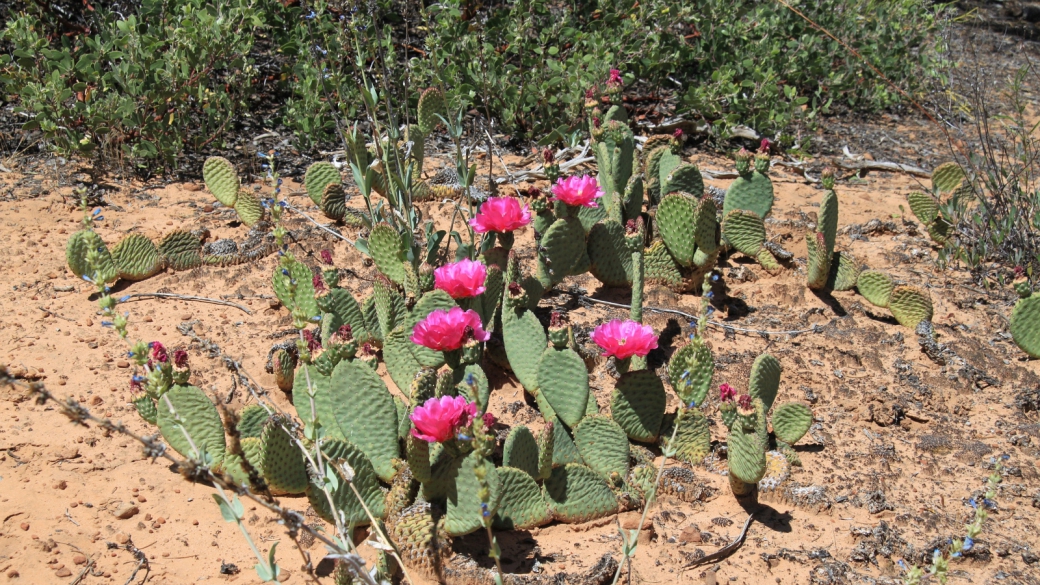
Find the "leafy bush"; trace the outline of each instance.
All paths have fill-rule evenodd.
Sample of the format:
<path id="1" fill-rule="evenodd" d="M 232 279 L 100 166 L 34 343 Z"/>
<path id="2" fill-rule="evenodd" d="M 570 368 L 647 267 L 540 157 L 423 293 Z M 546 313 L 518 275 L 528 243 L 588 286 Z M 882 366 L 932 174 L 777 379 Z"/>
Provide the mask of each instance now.
<path id="1" fill-rule="evenodd" d="M 719 136 L 739 122 L 766 133 L 781 132 L 800 116 L 810 119 L 834 103 L 865 111 L 886 108 L 902 99 L 863 62 L 778 2 L 707 0 L 695 3 L 667 0 L 576 1 L 512 0 L 486 3 L 475 13 L 471 1 L 449 0 L 433 4 L 380 2 L 344 6 L 306 3 L 288 7 L 277 1 L 209 3 L 198 0 L 145 0 L 135 15 L 97 14 L 90 33 L 56 34 L 48 13 L 17 15 L 8 22 L 0 41 L 14 47 L 6 62 L 0 62 L 0 85 L 31 118 L 27 128 L 40 128 L 59 150 L 171 159 L 185 148 L 199 150 L 218 140 L 244 116 L 260 114 L 256 92 L 260 86 L 280 107 L 280 120 L 295 133 L 297 146 L 305 148 L 337 140 L 337 120 L 355 120 L 364 106 L 359 88 L 362 72 L 376 81 L 386 99 L 375 100 L 380 109 L 397 102 L 407 109 L 392 116 L 407 118 L 418 88 L 438 86 L 454 105 L 472 107 L 494 120 L 500 131 L 534 139 L 564 125 L 574 127 L 581 119 L 587 91 L 605 80 L 610 67 L 621 68 L 627 86 L 638 94 L 667 100 L 682 113 L 712 123 Z M 821 0 L 791 4 L 856 49 L 890 79 L 913 94 L 942 69 L 934 43 L 945 13 L 926 0 Z"/>

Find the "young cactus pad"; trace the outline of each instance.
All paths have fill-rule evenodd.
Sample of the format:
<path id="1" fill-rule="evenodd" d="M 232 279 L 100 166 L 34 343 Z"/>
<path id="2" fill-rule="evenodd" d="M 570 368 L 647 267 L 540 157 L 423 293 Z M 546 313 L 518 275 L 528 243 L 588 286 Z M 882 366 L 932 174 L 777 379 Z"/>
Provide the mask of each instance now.
<path id="1" fill-rule="evenodd" d="M 209 157 L 204 163 L 202 172 L 206 186 L 218 201 L 225 206 L 234 208 L 241 186 L 240 180 L 234 167 L 227 159 L 221 157 Z"/>
<path id="2" fill-rule="evenodd" d="M 326 187 L 331 184 L 341 184 L 341 176 L 338 169 L 329 162 L 322 161 L 313 163 L 307 170 L 304 179 L 304 186 L 309 196 L 315 205 L 322 206 L 323 197 Z"/>
<path id="3" fill-rule="evenodd" d="M 1012 313 L 1010 321 L 1010 331 L 1015 342 L 1025 353 L 1034 358 L 1040 358 L 1040 296 L 1034 293 L 1026 297 L 1019 299 Z"/>

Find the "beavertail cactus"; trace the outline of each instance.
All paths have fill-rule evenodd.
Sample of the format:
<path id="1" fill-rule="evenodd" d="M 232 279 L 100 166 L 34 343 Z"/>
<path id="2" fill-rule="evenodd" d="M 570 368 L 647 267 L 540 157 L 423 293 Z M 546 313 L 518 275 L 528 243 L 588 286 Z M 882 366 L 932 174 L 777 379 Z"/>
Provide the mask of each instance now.
<path id="1" fill-rule="evenodd" d="M 1040 358 L 1040 295 L 1033 293 L 1027 280 L 1023 277 L 1016 282 L 1016 289 L 1020 297 L 1012 313 L 1010 321 L 1010 331 L 1015 342 L 1025 353 L 1034 358 Z"/>

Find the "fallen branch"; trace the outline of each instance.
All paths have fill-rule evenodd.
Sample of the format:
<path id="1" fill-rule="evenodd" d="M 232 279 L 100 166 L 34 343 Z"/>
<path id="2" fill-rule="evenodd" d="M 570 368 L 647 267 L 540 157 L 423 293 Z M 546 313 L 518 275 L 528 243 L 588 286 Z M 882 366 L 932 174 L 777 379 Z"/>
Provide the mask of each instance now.
<path id="1" fill-rule="evenodd" d="M 834 163 L 839 167 L 847 170 L 864 171 L 873 171 L 900 172 L 923 178 L 931 178 L 931 173 L 918 167 L 897 163 L 885 161 L 857 161 L 853 162 L 839 159 Z"/>
<path id="2" fill-rule="evenodd" d="M 147 292 L 145 293 L 132 293 L 124 296 L 127 298 L 152 298 L 175 299 L 190 301 L 202 302 L 233 307 L 238 309 L 252 316 L 252 311 L 242 305 L 228 301 L 204 297 L 171 293 Z"/>
<path id="3" fill-rule="evenodd" d="M 693 561 L 684 566 L 683 569 L 691 568 L 719 560 L 720 560 L 730 555 L 738 549 L 743 543 L 745 539 L 755 513 L 753 511 L 748 517 L 741 532 L 733 542 L 715 552 Z"/>

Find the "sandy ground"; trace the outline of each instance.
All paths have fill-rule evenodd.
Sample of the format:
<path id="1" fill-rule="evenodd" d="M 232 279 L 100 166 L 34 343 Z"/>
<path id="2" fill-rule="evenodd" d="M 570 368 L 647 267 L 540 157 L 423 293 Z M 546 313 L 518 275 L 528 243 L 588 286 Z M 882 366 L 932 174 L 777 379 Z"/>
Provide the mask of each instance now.
<path id="1" fill-rule="evenodd" d="M 656 503 L 629 574 L 632 583 L 892 583 L 901 575 L 900 563 L 924 562 L 941 543 L 960 536 L 974 512 L 968 501 L 981 492 L 995 456 L 1010 455 L 994 510 L 972 554 L 952 566 L 953 583 L 1040 583 L 1038 516 L 1040 482 L 1035 465 L 1040 436 L 1037 412 L 1024 413 L 1014 400 L 1024 391 L 1037 391 L 1040 362 L 1027 360 L 1006 332 L 1013 299 L 1005 290 L 980 289 L 963 270 L 936 271 L 927 235 L 900 216 L 906 193 L 920 187 L 917 181 L 902 175 L 874 174 L 839 183 L 842 227 L 879 219 L 890 227 L 854 240 L 846 230 L 837 241 L 859 261 L 930 290 L 939 338 L 990 381 L 930 361 L 911 332 L 852 292 L 819 296 L 805 288 L 804 225 L 815 217 L 822 191 L 778 167 L 772 172 L 778 195 L 768 233 L 801 259 L 776 277 L 734 255 L 721 266 L 730 297 L 716 300 L 718 319 L 741 328 L 787 331 L 822 326 L 819 333 L 761 336 L 710 329 L 708 336 L 718 363 L 715 381 L 745 389 L 752 359 L 766 350 L 785 366 L 780 398 L 812 402 L 817 424 L 798 448 L 804 465 L 790 479 L 803 487 L 791 497 L 765 500 L 742 548 L 722 562 L 685 571 L 686 563 L 731 542 L 748 516 L 731 495 L 725 478 L 701 467 L 694 472 L 715 491 L 705 503 L 687 504 L 666 497 Z M 208 487 L 189 483 L 165 464 L 151 462 L 131 439 L 72 424 L 51 405 L 37 405 L 19 390 L 0 387 L 0 583 L 124 583 L 139 563 L 128 551 L 110 546 L 132 542 L 149 557 L 148 584 L 256 583 L 253 558 L 234 526 L 223 522 Z M 136 433 L 154 433 L 131 406 L 125 346 L 112 331 L 101 327 L 89 287 L 65 268 L 64 245 L 82 219 L 69 187 L 58 187 L 55 177 L 0 174 L 8 198 L 0 204 L 0 358 L 21 378 L 43 381 L 55 394 L 76 398 L 97 414 L 120 420 Z M 273 333 L 291 327 L 287 311 L 272 303 L 269 276 L 277 260 L 271 256 L 253 265 L 164 273 L 141 282 L 120 284 L 117 292 L 171 292 L 234 300 L 249 309 L 173 300 L 136 300 L 122 306 L 131 312 L 130 337 L 189 349 L 197 386 L 226 402 L 233 383 L 227 369 L 177 330 L 183 322 L 241 364 L 283 408 L 290 403 L 263 368 Z M 131 231 L 157 238 L 177 228 L 208 227 L 213 237 L 242 237 L 246 232 L 197 185 L 175 185 L 156 189 L 122 187 L 111 194 L 97 230 L 110 246 Z M 528 532 L 501 534 L 509 573 L 584 574 L 606 553 L 618 554 L 621 544 L 614 517 L 579 525 L 555 524 Z M 524 423 L 540 429 L 540 419 L 514 378 L 489 365 L 487 369 L 494 388 L 490 410 L 506 424 Z M 300 554 L 270 516 L 247 506 L 250 531 L 263 550 L 282 540 L 276 555 L 290 584 L 305 582 Z M 345 284 L 360 297 L 370 292 L 374 268 L 364 266 L 359 253 L 343 242 L 305 241 L 297 256 L 314 265 L 317 249 L 332 248 L 338 266 L 356 270 Z M 650 289 L 646 304 L 695 312 L 700 298 Z M 570 302 L 571 321 L 584 325 L 621 313 L 604 306 L 580 307 Z M 614 382 L 599 366 L 590 379 L 602 408 L 606 408 Z M 628 292 L 603 290 L 589 277 L 572 282 L 599 298 L 627 302 Z M 682 319 L 647 311 L 647 323 L 675 338 Z M 701 168 L 730 170 L 728 161 L 696 156 Z M 486 552 L 486 542 L 471 536 L 458 543 L 463 550 Z M 306 511 L 306 498 L 283 498 L 285 506 Z M 238 409 L 250 400 L 240 388 L 228 405 Z M 316 563 L 326 554 L 318 543 L 308 548 Z M 310 208 L 306 195 L 295 194 L 292 203 Z M 221 574 L 223 562 L 237 566 L 238 574 Z M 531 247 L 530 230 L 518 240 L 521 247 Z M 556 295 L 544 303 L 565 303 L 569 297 Z M 716 421 L 712 438 L 725 436 Z M 131 504 L 138 512 L 120 520 Z"/>

